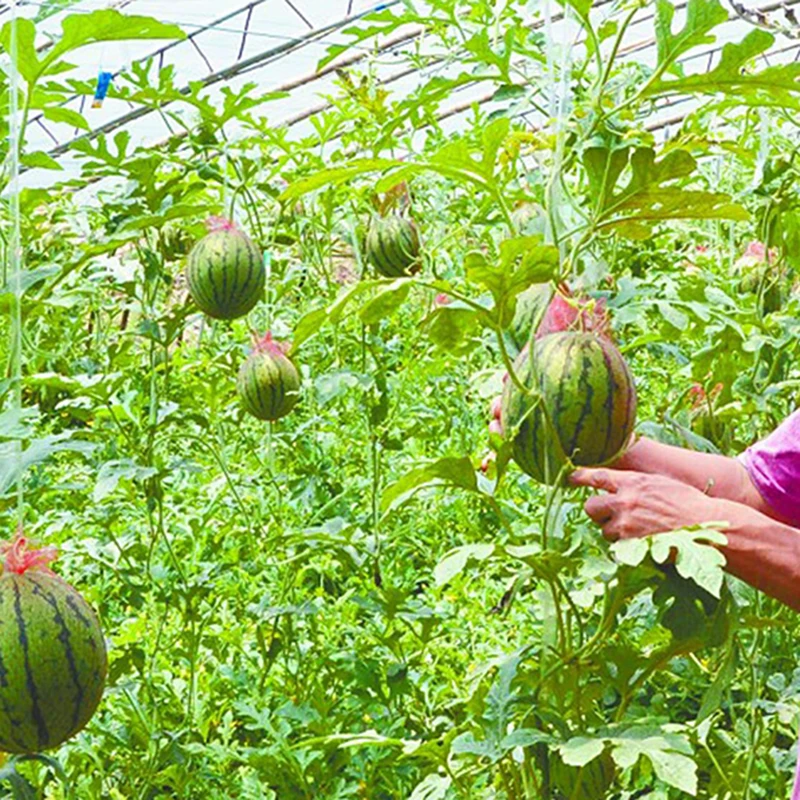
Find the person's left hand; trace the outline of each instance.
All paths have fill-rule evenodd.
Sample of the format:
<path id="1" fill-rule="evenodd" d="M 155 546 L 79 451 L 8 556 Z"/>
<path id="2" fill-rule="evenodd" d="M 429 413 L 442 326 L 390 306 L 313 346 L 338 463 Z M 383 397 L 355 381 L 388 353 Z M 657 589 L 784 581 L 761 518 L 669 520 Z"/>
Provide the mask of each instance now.
<path id="1" fill-rule="evenodd" d="M 585 504 L 585 511 L 592 520 L 600 526 L 606 539 L 613 541 L 620 539 L 637 538 L 670 531 L 693 525 L 724 520 L 720 503 L 693 487 L 663 476 L 601 468 L 576 470 L 570 477 L 570 484 L 602 490 L 608 493 L 590 497 Z"/>

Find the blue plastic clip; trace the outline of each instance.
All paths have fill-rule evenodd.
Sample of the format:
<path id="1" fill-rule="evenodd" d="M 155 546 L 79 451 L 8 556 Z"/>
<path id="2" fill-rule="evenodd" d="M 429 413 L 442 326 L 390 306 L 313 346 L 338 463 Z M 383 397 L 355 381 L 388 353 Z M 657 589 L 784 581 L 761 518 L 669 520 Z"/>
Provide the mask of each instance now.
<path id="1" fill-rule="evenodd" d="M 92 108 L 101 108 L 106 97 L 113 78 L 113 73 L 109 72 L 101 71 L 98 76 L 97 85 L 92 106 Z"/>

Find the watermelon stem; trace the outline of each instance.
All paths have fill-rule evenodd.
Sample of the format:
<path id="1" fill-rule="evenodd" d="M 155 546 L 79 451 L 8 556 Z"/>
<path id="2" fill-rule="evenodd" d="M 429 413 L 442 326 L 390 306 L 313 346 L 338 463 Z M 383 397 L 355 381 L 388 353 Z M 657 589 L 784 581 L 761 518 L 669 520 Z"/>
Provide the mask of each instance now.
<path id="1" fill-rule="evenodd" d="M 255 337 L 254 346 L 254 351 L 259 352 L 265 352 L 274 357 L 285 357 L 290 347 L 289 342 L 281 342 L 273 339 L 271 331 L 267 331 L 265 335 L 261 338 Z"/>
<path id="2" fill-rule="evenodd" d="M 205 223 L 207 230 L 211 233 L 219 231 L 234 231 L 238 229 L 234 221 L 226 217 L 220 216 L 210 216 Z"/>

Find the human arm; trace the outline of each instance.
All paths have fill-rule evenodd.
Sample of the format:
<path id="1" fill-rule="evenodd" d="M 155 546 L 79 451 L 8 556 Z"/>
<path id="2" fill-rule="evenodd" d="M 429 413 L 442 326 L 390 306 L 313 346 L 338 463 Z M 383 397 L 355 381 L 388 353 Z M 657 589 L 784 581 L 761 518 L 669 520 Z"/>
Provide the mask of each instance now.
<path id="1" fill-rule="evenodd" d="M 640 438 L 612 465 L 615 469 L 662 476 L 676 480 L 695 488 L 710 497 L 722 499 L 745 505 L 761 513 L 779 520 L 784 520 L 762 497 L 743 464 L 738 460 L 720 455 L 697 452 L 665 444 L 646 438 Z"/>
<path id="2" fill-rule="evenodd" d="M 586 512 L 603 530 L 604 536 L 611 540 L 642 537 L 702 523 L 723 522 L 728 525 L 723 531 L 729 542 L 722 549 L 726 557 L 727 571 L 800 612 L 800 530 L 770 517 L 751 507 L 724 498 L 712 497 L 693 487 L 672 478 L 610 469 L 586 469 L 576 471 L 571 478 L 572 484 L 603 490 L 608 493 L 590 497 L 585 506 Z"/>

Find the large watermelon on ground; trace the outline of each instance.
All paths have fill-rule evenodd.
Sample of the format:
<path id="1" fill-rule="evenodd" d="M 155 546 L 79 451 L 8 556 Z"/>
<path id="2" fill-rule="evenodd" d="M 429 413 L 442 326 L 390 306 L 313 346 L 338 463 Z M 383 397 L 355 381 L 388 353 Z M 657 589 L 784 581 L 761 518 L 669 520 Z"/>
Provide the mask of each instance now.
<path id="1" fill-rule="evenodd" d="M 520 382 L 531 394 L 507 378 L 502 401 L 501 422 L 506 436 L 512 439 L 512 456 L 522 470 L 539 482 L 554 484 L 568 457 L 574 465 L 597 466 L 611 461 L 623 450 L 633 432 L 636 410 L 636 392 L 632 376 L 623 356 L 609 340 L 596 334 L 571 331 L 551 334 L 535 342 L 533 359 L 527 349 L 515 361 L 515 372 Z"/>
<path id="2" fill-rule="evenodd" d="M 273 340 L 271 334 L 267 333 L 263 339 L 256 343 L 253 351 L 243 363 L 240 369 L 237 381 L 237 390 L 245 411 L 263 421 L 274 421 L 289 414 L 298 401 L 301 382 L 298 370 L 286 354 L 284 345 Z"/>
<path id="3" fill-rule="evenodd" d="M 212 231 L 195 245 L 188 257 L 187 278 L 190 294 L 199 308 L 210 317 L 227 320 L 239 318 L 251 311 L 263 296 L 266 278 L 266 273 L 261 252 L 248 236 L 229 222 L 214 219 L 210 225 Z"/>
<path id="4" fill-rule="evenodd" d="M 379 274 L 391 278 L 407 276 L 418 263 L 420 252 L 420 242 L 418 230 L 414 222 L 406 217 L 396 214 L 383 217 L 374 215 L 367 233 L 365 246 L 367 259 Z"/>
<path id="5" fill-rule="evenodd" d="M 74 588 L 49 570 L 46 564 L 56 556 L 54 550 L 26 551 L 26 539 L 18 538 L 15 543 L 0 546 L 6 557 L 0 580 L 0 751 L 17 754 L 32 754 L 57 747 L 85 727 L 97 708 L 102 696 L 107 667 L 106 649 L 98 618 Z"/>

